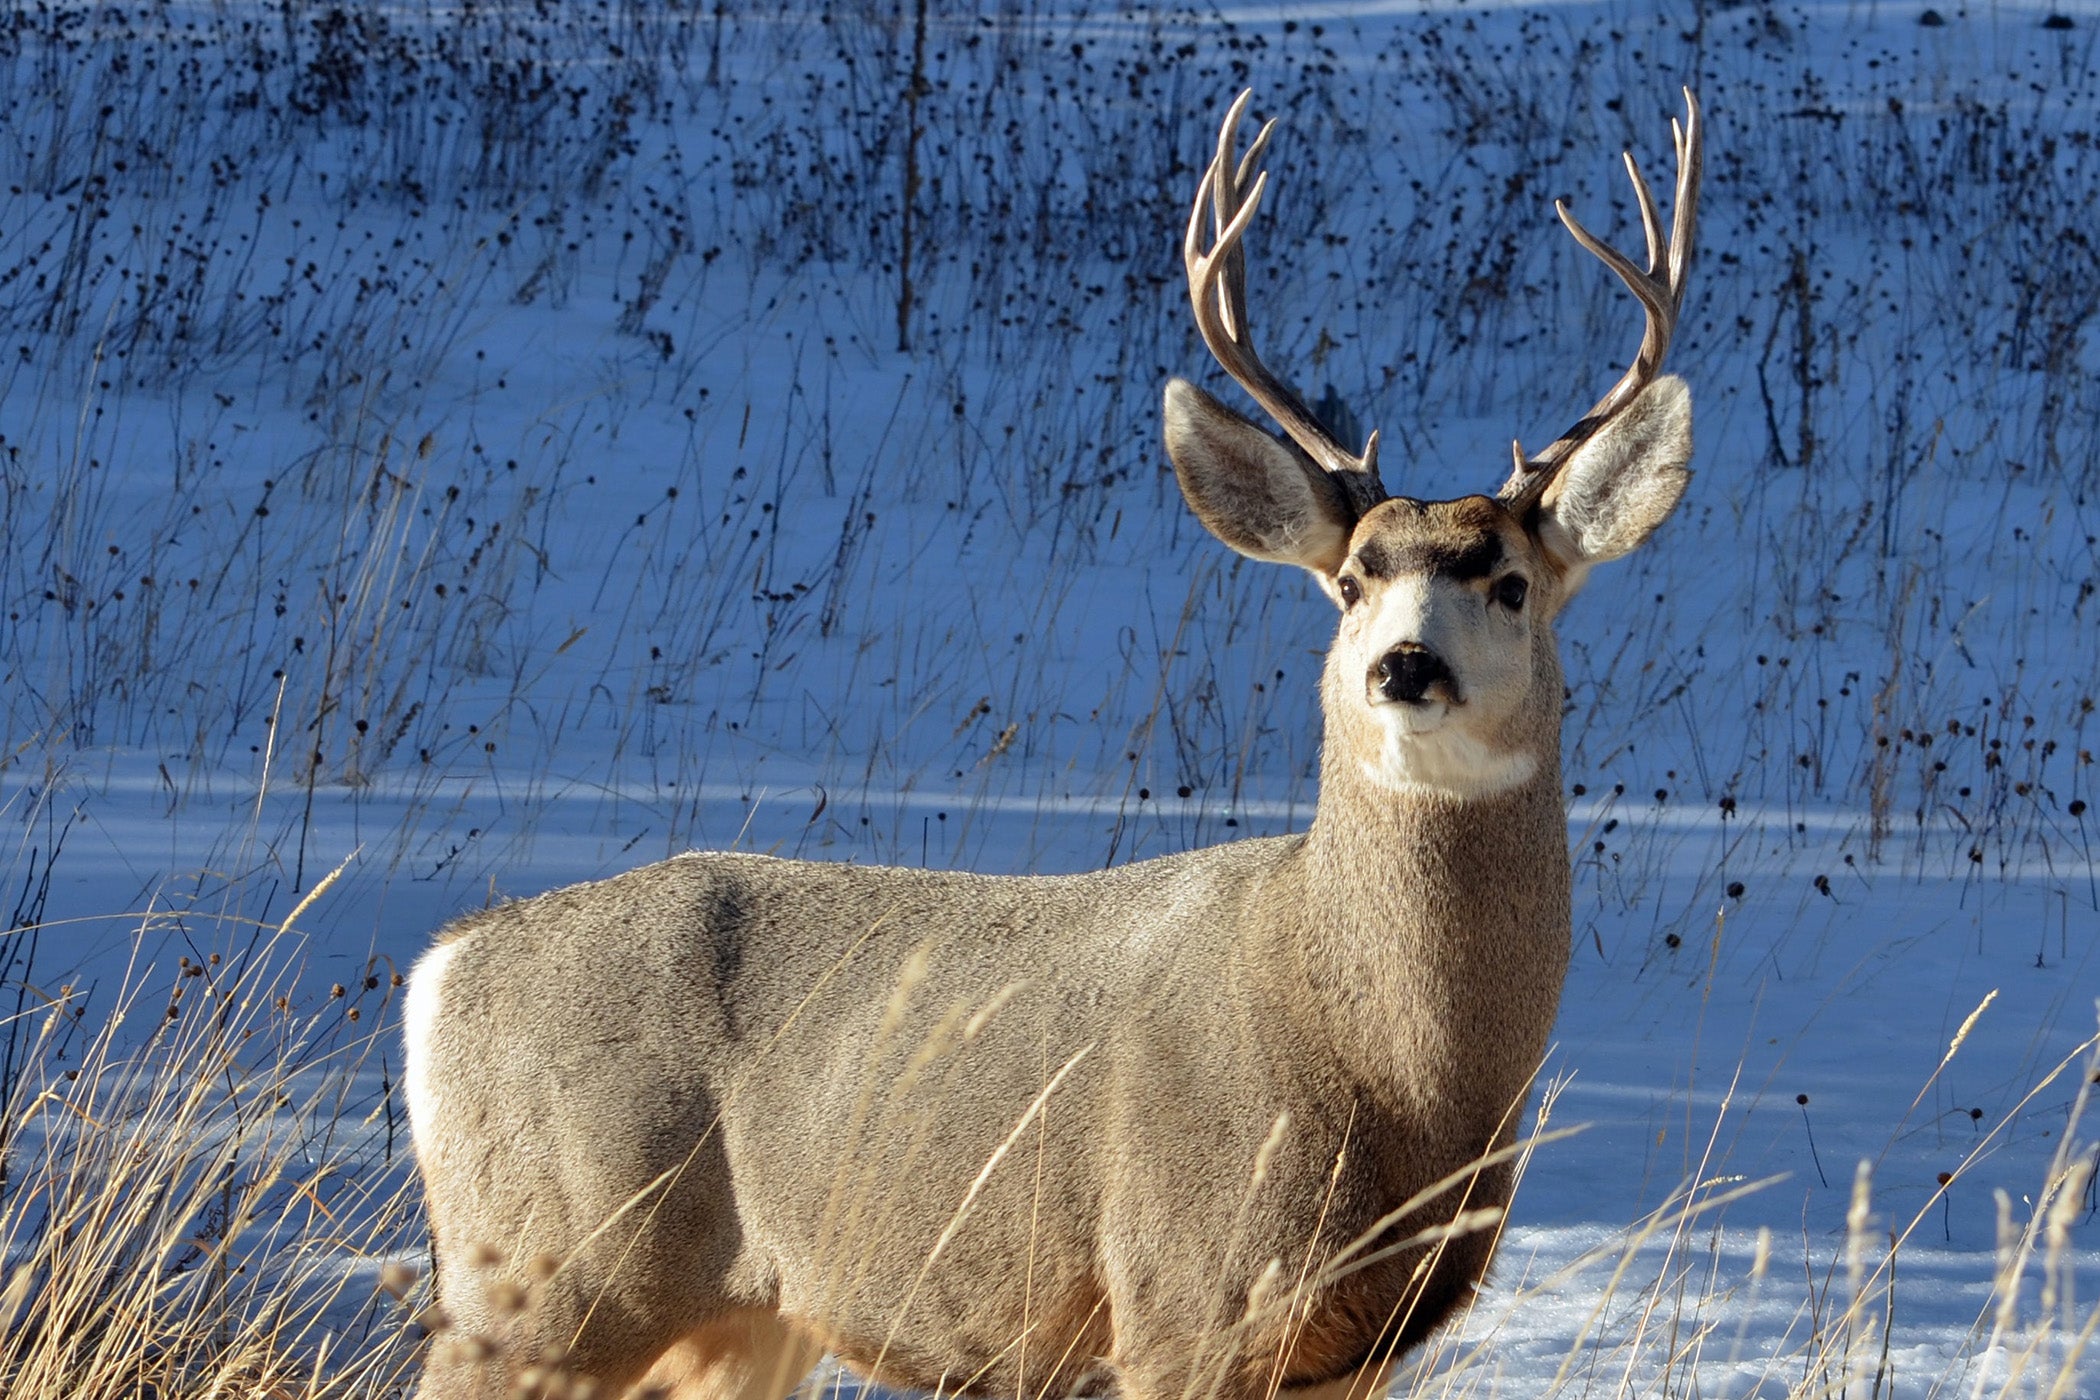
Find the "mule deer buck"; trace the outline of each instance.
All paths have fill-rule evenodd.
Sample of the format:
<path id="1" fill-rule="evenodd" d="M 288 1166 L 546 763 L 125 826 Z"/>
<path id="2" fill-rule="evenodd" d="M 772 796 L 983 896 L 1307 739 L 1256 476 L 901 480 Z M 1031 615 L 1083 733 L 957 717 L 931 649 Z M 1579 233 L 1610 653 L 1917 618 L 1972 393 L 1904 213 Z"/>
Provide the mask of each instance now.
<path id="1" fill-rule="evenodd" d="M 1318 809 L 1303 835 L 1244 840 L 1081 876 L 1015 878 L 699 853 L 461 918 L 416 967 L 407 998 L 407 1094 L 449 1322 L 434 1341 L 421 1395 L 672 1393 L 715 1400 L 778 1400 L 824 1351 L 885 1382 L 935 1391 L 1036 1398 L 1110 1389 L 1131 1400 L 1350 1400 L 1377 1392 L 1399 1356 L 1462 1306 L 1485 1269 L 1512 1184 L 1514 1128 L 1554 1020 L 1570 947 L 1570 879 L 1558 749 L 1563 690 L 1553 621 L 1593 566 L 1636 548 L 1672 510 L 1689 480 L 1689 392 L 1660 370 L 1683 298 L 1701 169 L 1700 113 L 1687 92 L 1670 231 L 1629 155 L 1648 250 L 1645 268 L 1560 217 L 1646 308 L 1645 334 L 1630 369 L 1568 433 L 1516 466 L 1500 494 L 1431 502 L 1387 494 L 1372 441 L 1352 453 L 1254 353 L 1241 245 L 1267 184 L 1257 169 L 1274 123 L 1237 155 L 1244 94 L 1231 107 L 1187 225 L 1185 255 L 1197 325 L 1220 364 L 1287 433 L 1285 442 L 1178 379 L 1165 388 L 1166 443 L 1188 502 L 1213 534 L 1243 555 L 1307 568 L 1341 611 L 1320 687 L 1326 725 Z"/>

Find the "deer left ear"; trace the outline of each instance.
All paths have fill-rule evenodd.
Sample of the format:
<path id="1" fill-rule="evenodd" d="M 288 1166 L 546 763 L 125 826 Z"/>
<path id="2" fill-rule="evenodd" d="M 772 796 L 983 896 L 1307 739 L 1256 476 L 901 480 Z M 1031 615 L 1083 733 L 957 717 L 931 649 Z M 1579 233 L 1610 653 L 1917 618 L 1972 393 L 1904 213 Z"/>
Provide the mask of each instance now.
<path id="1" fill-rule="evenodd" d="M 1683 379 L 1661 375 L 1574 452 L 1541 496 L 1537 537 L 1549 556 L 1577 585 L 1590 565 L 1621 557 L 1645 541 L 1677 505 L 1691 477 L 1686 465 L 1692 453 L 1690 394 Z"/>

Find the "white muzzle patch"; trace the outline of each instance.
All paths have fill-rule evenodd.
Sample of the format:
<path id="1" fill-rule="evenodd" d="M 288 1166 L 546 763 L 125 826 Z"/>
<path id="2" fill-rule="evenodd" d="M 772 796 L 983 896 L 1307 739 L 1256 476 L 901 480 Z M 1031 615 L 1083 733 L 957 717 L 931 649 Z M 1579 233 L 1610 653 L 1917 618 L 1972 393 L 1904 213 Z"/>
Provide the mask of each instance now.
<path id="1" fill-rule="evenodd" d="M 1536 755 L 1527 751 L 1501 751 L 1488 745 L 1449 722 L 1449 706 L 1419 707 L 1381 705 L 1372 710 L 1384 733 L 1379 758 L 1363 763 L 1364 774 L 1380 787 L 1407 796 L 1439 796 L 1464 801 L 1505 793 L 1532 779 L 1539 767 Z"/>
<path id="2" fill-rule="evenodd" d="M 1454 666 L 1447 698 L 1414 703 L 1383 701 L 1366 691 L 1369 711 L 1383 734 L 1378 756 L 1362 764 L 1371 782 L 1395 794 L 1471 800 L 1506 792 L 1530 780 L 1539 769 L 1536 753 L 1494 747 L 1467 731 L 1464 720 L 1475 717 L 1468 685 L 1479 683 L 1485 666 L 1477 625 L 1461 619 L 1479 607 L 1476 599 L 1461 585 L 1416 576 L 1394 579 L 1383 591 L 1361 632 L 1367 656 L 1380 656 L 1401 643 L 1416 642 Z"/>

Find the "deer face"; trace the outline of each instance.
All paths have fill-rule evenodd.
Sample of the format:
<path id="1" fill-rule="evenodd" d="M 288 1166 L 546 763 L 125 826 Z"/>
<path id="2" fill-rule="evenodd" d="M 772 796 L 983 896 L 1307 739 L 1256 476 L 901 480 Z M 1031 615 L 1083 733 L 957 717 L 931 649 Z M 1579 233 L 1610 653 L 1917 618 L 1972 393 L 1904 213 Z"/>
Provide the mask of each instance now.
<path id="1" fill-rule="evenodd" d="M 1357 523 L 1339 569 L 1319 579 L 1343 611 L 1327 667 L 1330 723 L 1366 721 L 1364 773 L 1388 788 L 1428 787 L 1460 796 L 1503 790 L 1530 777 L 1538 763 L 1536 688 L 1541 680 L 1557 686 L 1559 672 L 1540 678 L 1535 632 L 1549 627 L 1561 579 L 1517 521 L 1497 502 L 1478 496 L 1443 503 L 1394 498 L 1377 505 Z"/>
<path id="2" fill-rule="evenodd" d="M 1640 545 L 1673 509 L 1689 478 L 1690 402 L 1683 381 L 1663 375 L 1572 452 L 1541 496 L 1497 499 L 1477 495 L 1439 503 L 1391 496 L 1360 507 L 1333 474 L 1184 381 L 1172 381 L 1166 394 L 1166 440 L 1186 499 L 1210 531 L 1243 555 L 1306 567 L 1341 611 L 1322 683 L 1329 738 L 1357 759 L 1365 776 L 1396 793 L 1432 792 L 1464 801 L 1525 783 L 1556 750 L 1561 678 L 1552 621 L 1594 566 Z"/>

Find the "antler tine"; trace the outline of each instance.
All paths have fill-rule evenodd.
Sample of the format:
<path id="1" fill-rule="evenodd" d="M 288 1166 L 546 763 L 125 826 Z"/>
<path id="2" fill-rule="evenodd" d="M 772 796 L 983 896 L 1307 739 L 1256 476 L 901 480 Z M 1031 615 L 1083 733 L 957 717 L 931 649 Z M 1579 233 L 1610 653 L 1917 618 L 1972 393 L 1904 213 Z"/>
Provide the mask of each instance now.
<path id="1" fill-rule="evenodd" d="M 1603 262 L 1644 306 L 1645 324 L 1640 348 L 1619 381 L 1574 426 L 1536 455 L 1527 458 L 1518 444 L 1513 444 L 1514 469 L 1501 494 L 1505 502 L 1524 503 L 1538 499 L 1568 456 L 1654 381 L 1670 346 L 1682 304 L 1694 243 L 1697 203 L 1703 168 L 1703 147 L 1699 105 L 1688 87 L 1684 92 L 1688 117 L 1681 126 L 1673 120 L 1672 135 L 1678 168 L 1667 240 L 1653 194 L 1630 151 L 1623 158 L 1637 201 L 1647 252 L 1646 269 L 1591 234 L 1559 200 L 1555 210 L 1575 242 Z"/>
<path id="2" fill-rule="evenodd" d="M 1217 362 L 1317 465 L 1334 477 L 1359 513 L 1387 496 L 1376 467 L 1378 436 L 1373 432 L 1361 455 L 1351 453 L 1329 433 L 1296 392 L 1263 364 L 1253 347 L 1247 314 L 1244 238 L 1268 186 L 1268 173 L 1259 166 L 1277 124 L 1267 121 L 1243 156 L 1236 156 L 1236 131 L 1251 97 L 1251 89 L 1241 93 L 1230 106 L 1220 130 L 1217 149 L 1200 182 L 1187 227 L 1183 247 L 1191 300 L 1199 330 Z M 1207 212 L 1212 238 L 1208 251 L 1203 244 Z"/>
<path id="3" fill-rule="evenodd" d="M 1252 94 L 1249 88 L 1236 97 L 1222 125 L 1217 150 L 1206 171 L 1185 244 L 1185 260 L 1200 256 L 1200 211 L 1206 192 L 1211 204 L 1214 242 L 1226 252 L 1218 287 L 1219 307 L 1228 335 L 1236 341 L 1245 339 L 1244 249 L 1240 239 L 1266 187 L 1266 173 L 1258 168 L 1275 127 L 1274 119 L 1264 124 L 1244 156 L 1233 160 L 1234 135 Z M 1244 198 L 1250 176 L 1255 180 Z"/>
<path id="4" fill-rule="evenodd" d="M 1274 118 L 1264 123 L 1246 152 L 1234 166 L 1231 159 L 1230 136 L 1237 129 L 1238 115 L 1230 115 L 1220 133 L 1220 148 L 1214 164 L 1221 173 L 1218 189 L 1223 190 L 1222 171 L 1236 169 L 1230 192 L 1236 197 L 1252 175 L 1254 184 L 1245 202 L 1250 209 L 1257 204 L 1266 188 L 1267 175 L 1259 165 L 1277 125 Z M 1237 341 L 1246 339 L 1245 249 L 1241 237 L 1246 227 L 1243 223 L 1230 241 L 1220 289 L 1227 330 Z M 1222 202 L 1214 199 L 1214 223 L 1220 245 L 1225 245 L 1225 221 Z M 1234 107 L 1242 108 L 1252 91 L 1244 90 Z"/>
<path id="5" fill-rule="evenodd" d="M 1662 268 L 1666 247 L 1660 217 L 1654 203 L 1652 192 L 1645 179 L 1632 152 L 1627 150 L 1623 156 L 1629 178 L 1635 189 L 1647 249 L 1648 271 L 1652 273 Z"/>
<path id="6" fill-rule="evenodd" d="M 1670 248 L 1670 278 L 1681 294 L 1695 243 L 1696 212 L 1700 182 L 1703 175 L 1703 145 L 1701 138 L 1699 108 L 1690 90 L 1686 87 L 1687 122 L 1682 126 L 1673 118 L 1672 132 L 1679 172 L 1673 199 L 1673 223 Z"/>

